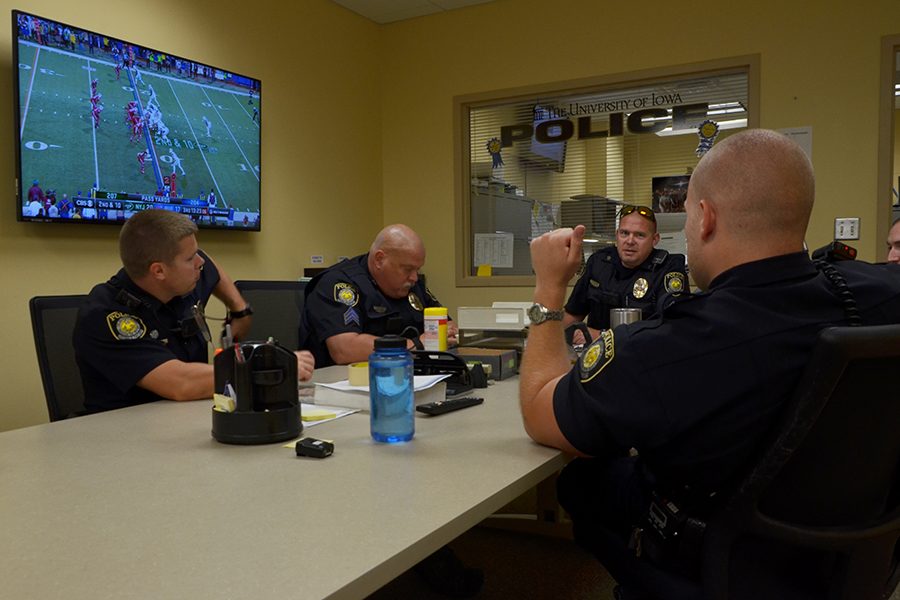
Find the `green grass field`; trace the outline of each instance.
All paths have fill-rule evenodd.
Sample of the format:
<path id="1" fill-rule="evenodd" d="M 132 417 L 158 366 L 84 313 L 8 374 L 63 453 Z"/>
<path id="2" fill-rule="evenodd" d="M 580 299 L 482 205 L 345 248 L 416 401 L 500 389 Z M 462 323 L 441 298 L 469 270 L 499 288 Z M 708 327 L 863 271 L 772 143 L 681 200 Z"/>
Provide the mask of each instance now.
<path id="1" fill-rule="evenodd" d="M 260 125 L 253 117 L 253 107 L 261 110 L 260 97 L 254 93 L 252 106 L 246 88 L 205 79 L 199 82 L 138 65 L 142 81 L 135 81 L 124 67 L 117 81 L 112 54 L 100 51 L 93 55 L 19 41 L 19 54 L 21 159 L 22 163 L 21 200 L 24 206 L 32 180 L 38 180 L 43 190 L 56 189 L 58 199 L 64 191 L 73 199 L 80 190 L 85 198 L 93 186 L 108 192 L 152 195 L 163 186 L 163 177 L 173 173 L 173 152 L 180 160 L 182 169 L 176 169 L 177 192 L 185 198 L 195 198 L 214 189 L 219 207 L 229 206 L 242 213 L 258 214 L 260 193 Z M 145 111 L 153 88 L 167 131 L 168 143 L 145 128 L 143 134 L 131 142 L 132 128 L 124 122 L 127 102 L 136 100 Z M 91 113 L 91 80 L 96 77 L 103 107 L 99 127 L 94 128 Z M 145 174 L 141 174 L 137 154 L 146 148 L 150 151 L 145 163 Z M 211 121 L 210 136 L 202 117 Z"/>

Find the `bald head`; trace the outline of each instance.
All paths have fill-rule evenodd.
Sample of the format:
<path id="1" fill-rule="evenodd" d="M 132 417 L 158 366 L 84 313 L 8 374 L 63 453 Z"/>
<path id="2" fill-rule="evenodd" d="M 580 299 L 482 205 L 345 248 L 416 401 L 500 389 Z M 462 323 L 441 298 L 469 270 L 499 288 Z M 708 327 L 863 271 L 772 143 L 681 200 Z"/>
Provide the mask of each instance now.
<path id="1" fill-rule="evenodd" d="M 371 253 L 381 250 L 387 252 L 402 251 L 420 251 L 424 254 L 424 245 L 417 233 L 407 226 L 402 224 L 394 224 L 386 227 L 378 233 L 370 248 Z"/>
<path id="2" fill-rule="evenodd" d="M 798 246 L 802 246 L 814 200 L 814 177 L 812 167 L 806 155 L 798 145 L 782 134 L 768 130 L 757 129 L 744 131 L 727 138 L 715 146 L 700 162 L 691 177 L 690 186 L 698 196 L 714 202 L 720 212 L 721 225 L 730 235 L 757 242 L 767 238 L 788 239 Z"/>
<path id="3" fill-rule="evenodd" d="M 368 259 L 369 271 L 381 291 L 390 298 L 402 298 L 407 296 L 409 291 L 418 279 L 418 272 L 425 263 L 425 247 L 420 237 L 408 226 L 401 224 L 394 224 L 386 227 L 377 235 L 370 248 Z"/>
<path id="4" fill-rule="evenodd" d="M 774 131 L 758 129 L 744 131 L 729 137 L 715 145 L 701 160 L 691 177 L 686 206 L 688 221 L 686 228 L 689 261 L 697 283 L 702 287 L 721 271 L 745 262 L 801 251 L 814 200 L 815 188 L 812 167 L 803 150 L 787 137 Z"/>

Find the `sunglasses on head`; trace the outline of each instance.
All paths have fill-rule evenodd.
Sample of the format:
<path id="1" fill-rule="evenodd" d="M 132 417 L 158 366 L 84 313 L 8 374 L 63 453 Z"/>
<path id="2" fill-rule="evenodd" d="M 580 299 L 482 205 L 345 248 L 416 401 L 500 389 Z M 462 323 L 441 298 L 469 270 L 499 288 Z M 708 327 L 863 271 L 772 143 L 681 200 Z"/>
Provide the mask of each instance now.
<path id="1" fill-rule="evenodd" d="M 634 212 L 656 224 L 655 213 L 649 208 L 645 206 L 627 205 L 622 205 L 619 211 L 619 217 L 622 218 Z"/>

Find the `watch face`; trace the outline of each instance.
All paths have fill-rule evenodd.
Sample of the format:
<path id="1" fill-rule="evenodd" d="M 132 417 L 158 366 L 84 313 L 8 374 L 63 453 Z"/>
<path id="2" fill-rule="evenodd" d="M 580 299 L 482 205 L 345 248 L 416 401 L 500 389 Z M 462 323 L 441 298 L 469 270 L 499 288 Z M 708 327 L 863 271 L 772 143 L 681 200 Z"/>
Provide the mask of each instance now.
<path id="1" fill-rule="evenodd" d="M 532 324 L 540 324 L 549 321 L 559 321 L 563 320 L 564 310 L 551 310 L 540 304 L 536 303 L 527 309 L 527 313 Z"/>

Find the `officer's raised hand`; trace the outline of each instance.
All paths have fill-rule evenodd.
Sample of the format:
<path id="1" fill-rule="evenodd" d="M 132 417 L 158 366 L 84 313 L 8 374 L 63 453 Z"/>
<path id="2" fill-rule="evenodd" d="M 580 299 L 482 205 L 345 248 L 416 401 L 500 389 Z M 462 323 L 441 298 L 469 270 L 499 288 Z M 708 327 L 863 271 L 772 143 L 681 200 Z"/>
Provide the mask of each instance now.
<path id="1" fill-rule="evenodd" d="M 552 288 L 564 288 L 577 272 L 582 262 L 582 247 L 585 230 L 584 225 L 579 225 L 574 228 L 562 228 L 543 234 L 531 242 L 531 250 L 532 266 L 536 276 L 536 287 L 548 286 Z"/>

